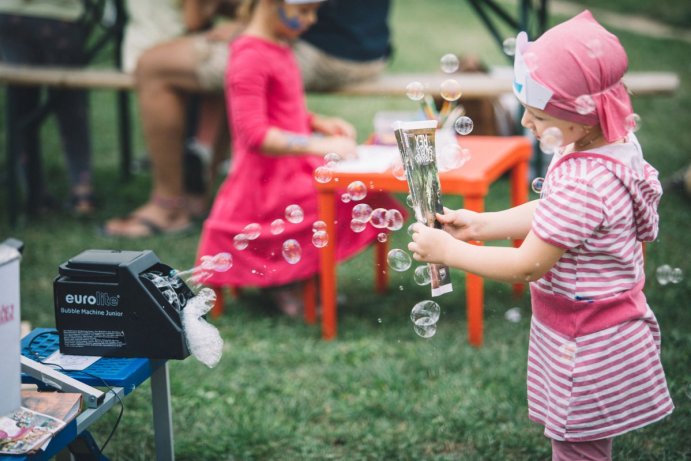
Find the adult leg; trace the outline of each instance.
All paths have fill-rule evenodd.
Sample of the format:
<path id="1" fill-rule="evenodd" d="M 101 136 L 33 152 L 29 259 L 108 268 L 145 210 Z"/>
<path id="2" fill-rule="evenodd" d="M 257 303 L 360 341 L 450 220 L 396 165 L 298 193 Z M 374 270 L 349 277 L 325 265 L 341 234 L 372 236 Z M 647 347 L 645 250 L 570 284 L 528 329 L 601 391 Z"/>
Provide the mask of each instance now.
<path id="1" fill-rule="evenodd" d="M 165 232 L 182 230 L 189 226 L 190 220 L 186 205 L 183 184 L 183 157 L 187 94 L 201 90 L 196 74 L 197 58 L 194 42 L 196 37 L 188 36 L 158 45 L 146 51 L 139 60 L 136 72 L 137 87 L 144 138 L 150 155 L 152 176 L 152 190 L 149 200 L 127 217 L 109 220 L 104 227 L 107 234 L 129 237 L 139 237 L 151 234 L 152 226 Z"/>

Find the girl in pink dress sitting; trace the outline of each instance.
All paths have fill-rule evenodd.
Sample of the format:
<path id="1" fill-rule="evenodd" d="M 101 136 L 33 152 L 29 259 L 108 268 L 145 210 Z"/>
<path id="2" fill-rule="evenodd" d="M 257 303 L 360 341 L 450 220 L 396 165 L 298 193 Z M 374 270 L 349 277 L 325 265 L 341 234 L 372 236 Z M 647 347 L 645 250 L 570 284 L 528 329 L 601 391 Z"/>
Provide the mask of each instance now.
<path id="1" fill-rule="evenodd" d="M 611 460 L 612 438 L 652 423 L 672 413 L 673 407 L 660 360 L 660 329 L 642 291 L 645 280 L 641 242 L 655 240 L 658 228 L 657 206 L 662 192 L 656 170 L 643 159 L 641 147 L 628 126 L 633 116 L 629 95 L 621 80 L 627 68 L 627 55 L 616 37 L 604 29 L 587 10 L 566 22 L 556 26 L 531 43 L 524 33 L 519 34 L 516 46 L 514 92 L 526 109 L 521 123 L 544 143 L 550 138 L 562 140 L 547 172 L 540 199 L 509 210 L 492 213 L 475 213 L 467 210 L 449 211 L 438 217 L 447 232 L 415 224 L 410 248 L 416 260 L 445 264 L 489 278 L 511 282 L 531 282 L 532 313 L 527 380 L 529 418 L 543 425 L 545 435 L 551 440 L 553 460 Z M 464 241 L 505 239 L 525 239 L 520 248 L 482 247 Z"/>
<path id="2" fill-rule="evenodd" d="M 197 257 L 225 252 L 232 253 L 233 269 L 223 273 L 215 273 L 206 283 L 215 287 L 227 286 L 272 288 L 269 292 L 282 311 L 289 315 L 297 315 L 302 308 L 301 287 L 303 282 L 318 273 L 319 249 L 312 244 L 313 224 L 317 219 L 317 196 L 314 184 L 314 169 L 323 165 L 325 153 L 334 152 L 345 158 L 354 157 L 356 149 L 355 131 L 352 125 L 341 119 L 313 114 L 308 111 L 301 76 L 289 43 L 314 24 L 320 0 L 248 0 L 240 8 L 247 18 L 247 28 L 231 45 L 231 55 L 226 77 L 226 96 L 233 143 L 233 159 L 230 173 L 218 193 L 209 216 L 204 224 Z M 365 247 L 376 238 L 377 230 L 370 227 L 358 234 L 349 229 L 353 204 L 340 203 L 337 212 L 338 239 L 336 253 L 339 260 L 347 258 Z M 366 201 L 374 208 L 399 208 L 398 203 L 387 195 L 369 194 Z M 283 243 L 292 239 L 302 248 L 299 260 L 283 257 Z M 286 220 L 285 209 L 291 205 L 299 205 L 304 217 L 299 223 Z M 249 224 L 259 224 L 259 235 L 243 248 L 244 235 L 257 234 L 244 229 Z"/>

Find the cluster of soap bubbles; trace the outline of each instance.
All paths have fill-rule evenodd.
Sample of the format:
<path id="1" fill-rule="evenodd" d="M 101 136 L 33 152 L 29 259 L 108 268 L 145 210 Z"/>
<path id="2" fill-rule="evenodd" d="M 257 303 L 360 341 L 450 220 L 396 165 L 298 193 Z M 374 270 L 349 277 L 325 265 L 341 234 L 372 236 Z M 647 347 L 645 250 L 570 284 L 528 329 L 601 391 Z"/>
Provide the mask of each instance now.
<path id="1" fill-rule="evenodd" d="M 441 311 L 439 306 L 436 302 L 429 300 L 425 300 L 417 303 L 411 310 L 410 317 L 414 327 L 415 332 L 420 336 L 424 338 L 430 338 L 436 334 L 438 320 L 439 320 Z"/>
<path id="2" fill-rule="evenodd" d="M 396 209 L 391 209 L 379 208 L 373 209 L 369 204 L 363 203 L 359 203 L 352 208 L 350 227 L 353 232 L 359 233 L 365 230 L 368 223 L 373 227 L 379 229 L 387 229 L 391 231 L 396 231 L 402 228 L 404 221 L 402 213 Z M 386 241 L 386 236 L 382 237 L 380 232 L 379 241 Z"/>
<path id="3" fill-rule="evenodd" d="M 314 172 L 314 177 L 316 181 L 323 184 L 330 182 L 333 178 L 333 170 L 336 166 L 342 159 L 338 153 L 332 152 L 325 154 L 324 159 L 324 164 L 316 168 Z"/>
<path id="4" fill-rule="evenodd" d="M 658 267 L 656 271 L 656 276 L 659 284 L 663 286 L 669 283 L 676 284 L 680 283 L 683 279 L 683 272 L 681 268 L 673 268 L 669 265 L 665 264 Z"/>

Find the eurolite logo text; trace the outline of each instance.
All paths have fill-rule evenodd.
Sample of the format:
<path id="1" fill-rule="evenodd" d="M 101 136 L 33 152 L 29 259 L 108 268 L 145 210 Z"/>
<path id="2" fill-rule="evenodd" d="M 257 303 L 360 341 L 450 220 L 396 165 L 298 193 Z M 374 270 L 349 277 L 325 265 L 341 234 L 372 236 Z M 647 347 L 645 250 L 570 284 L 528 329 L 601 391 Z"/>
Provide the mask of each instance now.
<path id="1" fill-rule="evenodd" d="M 119 299 L 116 295 L 111 297 L 108 293 L 102 292 L 97 292 L 93 295 L 75 294 L 68 294 L 64 297 L 66 302 L 72 304 L 76 304 L 102 306 L 118 306 Z"/>

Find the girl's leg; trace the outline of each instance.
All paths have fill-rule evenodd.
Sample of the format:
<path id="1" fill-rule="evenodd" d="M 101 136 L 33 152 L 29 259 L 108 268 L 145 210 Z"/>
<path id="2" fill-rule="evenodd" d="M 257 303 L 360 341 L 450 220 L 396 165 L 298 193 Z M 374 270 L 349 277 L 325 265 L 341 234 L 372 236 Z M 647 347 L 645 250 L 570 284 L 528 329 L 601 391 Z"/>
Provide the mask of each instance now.
<path id="1" fill-rule="evenodd" d="M 611 461 L 612 443 L 612 438 L 584 442 L 569 442 L 552 440 L 552 461 Z"/>

